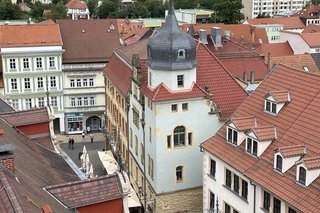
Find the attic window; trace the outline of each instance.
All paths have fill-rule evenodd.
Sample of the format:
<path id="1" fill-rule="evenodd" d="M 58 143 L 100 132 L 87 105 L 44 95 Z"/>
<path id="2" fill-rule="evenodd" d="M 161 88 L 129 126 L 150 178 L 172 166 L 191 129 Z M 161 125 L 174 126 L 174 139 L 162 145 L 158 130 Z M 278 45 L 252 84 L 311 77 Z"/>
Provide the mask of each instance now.
<path id="1" fill-rule="evenodd" d="M 235 130 L 229 127 L 227 127 L 227 141 L 233 144 L 237 145 L 238 139 L 238 131 Z"/>
<path id="2" fill-rule="evenodd" d="M 306 169 L 305 168 L 301 166 L 300 168 L 299 166 L 299 183 L 303 184 L 304 186 L 306 183 Z"/>
<path id="3" fill-rule="evenodd" d="M 277 109 L 276 111 L 277 106 L 276 103 L 275 103 L 271 101 L 266 100 L 265 103 L 265 111 L 270 112 L 274 114 L 276 114 L 276 113 Z"/>
<path id="4" fill-rule="evenodd" d="M 178 51 L 178 55 L 177 59 L 180 60 L 185 59 L 185 50 L 183 49 L 179 49 Z"/>
<path id="5" fill-rule="evenodd" d="M 282 170 L 283 158 L 279 155 L 277 155 L 276 160 L 276 170 L 280 172 L 282 172 Z"/>
<path id="6" fill-rule="evenodd" d="M 252 139 L 249 137 L 247 137 L 246 144 L 246 151 L 251 154 L 255 156 L 257 156 L 258 150 L 258 143 L 257 141 Z"/>
<path id="7" fill-rule="evenodd" d="M 277 91 L 269 92 L 265 97 L 264 111 L 270 113 L 274 115 L 277 115 L 282 108 L 288 103 L 292 100 L 291 99 L 290 92 L 288 91 L 282 90 L 284 91 Z"/>

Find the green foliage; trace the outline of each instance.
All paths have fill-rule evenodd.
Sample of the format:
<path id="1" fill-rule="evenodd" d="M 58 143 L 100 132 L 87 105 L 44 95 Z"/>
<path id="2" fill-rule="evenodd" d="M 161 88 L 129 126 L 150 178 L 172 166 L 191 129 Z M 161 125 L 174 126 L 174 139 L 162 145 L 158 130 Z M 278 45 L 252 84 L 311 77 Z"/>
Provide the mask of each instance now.
<path id="1" fill-rule="evenodd" d="M 119 11 L 119 6 L 117 1 L 113 0 L 103 0 L 102 3 L 98 8 L 97 12 L 97 16 L 102 19 L 107 18 L 113 18 L 118 17 Z"/>
<path id="2" fill-rule="evenodd" d="M 227 24 L 239 23 L 240 20 L 244 19 L 244 15 L 240 11 L 243 6 L 241 2 L 241 0 L 216 0 L 214 4 L 213 8 L 216 12 L 216 20 L 217 22 L 221 22 Z"/>
<path id="3" fill-rule="evenodd" d="M 88 8 L 90 12 L 91 17 L 96 17 L 97 14 L 98 0 L 88 0 L 87 4 L 88 6 Z"/>
<path id="4" fill-rule="evenodd" d="M 66 19 L 67 17 L 67 10 L 65 6 L 64 7 L 64 3 L 65 2 L 61 1 L 59 3 L 52 6 L 51 11 L 48 18 L 55 20 L 60 19 Z"/>
<path id="5" fill-rule="evenodd" d="M 175 8 L 178 9 L 192 9 L 197 7 L 199 3 L 199 0 L 175 0 L 174 3 Z"/>
<path id="6" fill-rule="evenodd" d="M 312 5 L 319 5 L 320 4 L 320 0 L 311 0 Z"/>
<path id="7" fill-rule="evenodd" d="M 22 12 L 18 5 L 16 5 L 12 4 L 11 0 L 0 0 L 0 20 L 9 20 L 20 19 L 22 15 Z"/>
<path id="8" fill-rule="evenodd" d="M 35 2 L 32 6 L 31 4 L 31 9 L 30 14 L 32 18 L 37 20 L 38 21 L 43 21 L 44 17 L 43 19 L 43 12 L 45 8 L 43 4 L 39 1 Z"/>

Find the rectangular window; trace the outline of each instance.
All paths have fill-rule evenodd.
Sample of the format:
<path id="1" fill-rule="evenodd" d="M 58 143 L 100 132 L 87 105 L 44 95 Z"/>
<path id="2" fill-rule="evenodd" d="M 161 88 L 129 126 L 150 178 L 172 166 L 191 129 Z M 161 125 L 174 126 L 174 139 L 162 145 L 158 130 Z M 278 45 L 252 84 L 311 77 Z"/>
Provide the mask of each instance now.
<path id="1" fill-rule="evenodd" d="M 210 175 L 214 177 L 215 177 L 216 171 L 216 161 L 215 161 L 211 159 L 210 160 Z"/>
<path id="2" fill-rule="evenodd" d="M 265 110 L 274 114 L 276 114 L 276 107 L 277 107 L 276 103 L 274 103 L 270 101 L 266 100 L 266 103 Z"/>
<path id="3" fill-rule="evenodd" d="M 88 79 L 84 78 L 83 80 L 82 78 L 83 87 L 87 87 L 88 85 Z"/>
<path id="4" fill-rule="evenodd" d="M 51 106 L 55 107 L 59 106 L 58 105 L 57 101 L 58 103 L 57 99 L 57 98 L 58 97 L 54 96 L 52 97 L 51 98 Z"/>
<path id="5" fill-rule="evenodd" d="M 11 89 L 13 90 L 17 90 L 18 88 L 17 83 L 17 79 L 11 79 Z"/>
<path id="6" fill-rule="evenodd" d="M 45 106 L 45 104 L 44 97 L 40 97 L 39 99 L 38 97 L 38 106 L 41 108 Z"/>
<path id="7" fill-rule="evenodd" d="M 188 103 L 182 103 L 182 109 L 183 111 L 187 111 L 188 109 Z"/>
<path id="8" fill-rule="evenodd" d="M 82 97 L 78 97 L 77 100 L 77 104 L 78 106 L 82 106 Z"/>
<path id="9" fill-rule="evenodd" d="M 281 201 L 279 199 L 275 198 L 272 200 L 274 201 L 273 206 L 273 213 L 281 213 Z"/>
<path id="10" fill-rule="evenodd" d="M 288 207 L 288 213 L 297 213 L 296 210 L 295 210 L 290 207 Z"/>
<path id="11" fill-rule="evenodd" d="M 247 138 L 247 144 L 246 151 L 251 153 L 252 145 L 252 139 L 251 138 Z"/>
<path id="12" fill-rule="evenodd" d="M 71 98 L 71 106 L 76 106 L 76 103 L 75 98 Z"/>
<path id="13" fill-rule="evenodd" d="M 248 193 L 248 183 L 244 180 L 242 180 L 242 191 L 241 196 L 245 199 L 247 199 Z"/>
<path id="14" fill-rule="evenodd" d="M 149 141 L 151 144 L 152 140 L 152 130 L 150 126 L 149 128 Z"/>
<path id="15" fill-rule="evenodd" d="M 144 164 L 144 147 L 142 143 L 141 144 L 140 148 L 141 146 L 141 153 L 140 157 L 142 165 Z"/>
<path id="16" fill-rule="evenodd" d="M 70 87 L 75 87 L 75 79 L 70 79 Z"/>
<path id="17" fill-rule="evenodd" d="M 29 69 L 29 58 L 23 58 L 23 68 L 25 69 Z"/>
<path id="18" fill-rule="evenodd" d="M 225 179 L 226 183 L 225 181 L 226 186 L 230 188 L 231 190 L 231 181 L 232 183 L 231 171 L 227 169 L 226 170 L 226 181 Z"/>
<path id="19" fill-rule="evenodd" d="M 30 78 L 24 78 L 24 88 L 26 89 L 30 89 L 31 87 Z"/>
<path id="20" fill-rule="evenodd" d="M 235 173 L 234 175 L 234 191 L 239 194 L 239 175 L 238 177 Z"/>
<path id="21" fill-rule="evenodd" d="M 16 69 L 16 59 L 11 59 L 9 60 L 10 68 L 11 69 Z"/>
<path id="22" fill-rule="evenodd" d="M 50 76 L 50 87 L 56 87 L 56 76 Z"/>
<path id="23" fill-rule="evenodd" d="M 92 87 L 94 86 L 94 80 L 95 79 L 91 78 L 89 80 L 89 86 Z"/>
<path id="24" fill-rule="evenodd" d="M 188 145 L 191 146 L 192 146 L 192 133 L 188 133 Z"/>
<path id="25" fill-rule="evenodd" d="M 152 157 L 151 159 L 151 175 L 152 181 L 154 178 L 154 163 Z"/>
<path id="26" fill-rule="evenodd" d="M 135 124 L 138 129 L 139 127 L 139 112 L 136 108 L 132 108 L 133 112 L 133 123 Z"/>
<path id="27" fill-rule="evenodd" d="M 172 104 L 171 107 L 171 111 L 173 112 L 177 112 L 177 104 Z"/>
<path id="28" fill-rule="evenodd" d="M 210 201 L 209 205 L 210 211 L 212 211 L 213 213 L 215 206 L 215 197 L 214 192 L 213 194 L 210 190 L 210 199 L 209 197 Z"/>
<path id="29" fill-rule="evenodd" d="M 54 68 L 55 66 L 55 58 L 51 56 L 50 58 L 49 56 L 49 68 Z"/>
<path id="30" fill-rule="evenodd" d="M 256 156 L 257 156 L 257 149 L 258 145 L 257 141 L 253 140 L 253 145 L 252 154 Z"/>
<path id="31" fill-rule="evenodd" d="M 270 207 L 270 193 L 269 193 L 265 191 L 264 190 L 263 197 L 263 208 L 268 211 L 269 211 Z"/>
<path id="32" fill-rule="evenodd" d="M 272 103 L 272 113 L 276 114 L 276 104 L 274 103 Z"/>
<path id="33" fill-rule="evenodd" d="M 95 105 L 95 97 L 90 97 L 90 105 L 93 106 Z"/>
<path id="34" fill-rule="evenodd" d="M 36 58 L 36 68 L 42 68 L 42 58 Z"/>
<path id="35" fill-rule="evenodd" d="M 38 77 L 37 80 L 37 85 L 39 89 L 42 89 L 44 87 L 43 82 L 43 77 Z"/>
<path id="36" fill-rule="evenodd" d="M 167 138 L 167 148 L 170 149 L 171 147 L 171 135 L 168 135 Z"/>
<path id="37" fill-rule="evenodd" d="M 18 110 L 19 108 L 19 103 L 18 99 L 13 99 L 12 102 L 12 104 L 11 104 L 14 109 Z"/>
<path id="38" fill-rule="evenodd" d="M 247 138 L 246 151 L 256 156 L 257 156 L 258 147 L 258 143 L 257 141 L 252 139 L 248 137 Z"/>
<path id="39" fill-rule="evenodd" d="M 229 206 L 226 202 L 224 206 L 225 213 L 231 213 L 231 209 L 230 204 Z"/>
<path id="40" fill-rule="evenodd" d="M 81 87 L 81 79 L 79 77 L 77 80 L 76 78 L 76 83 L 77 87 Z"/>
<path id="41" fill-rule="evenodd" d="M 32 99 L 30 98 L 26 99 L 25 100 L 26 107 L 25 105 L 26 109 L 31 109 L 32 107 Z"/>
<path id="42" fill-rule="evenodd" d="M 177 87 L 184 87 L 184 75 L 177 75 Z"/>
<path id="43" fill-rule="evenodd" d="M 237 145 L 238 137 L 238 133 L 237 131 L 232 129 L 228 127 L 227 130 L 227 141 L 236 145 Z"/>
<path id="44" fill-rule="evenodd" d="M 176 166 L 176 181 L 178 182 L 182 182 L 183 180 L 183 167 L 182 166 L 178 166 L 177 168 Z"/>
<path id="45" fill-rule="evenodd" d="M 89 97 L 84 97 L 83 100 L 83 104 L 84 106 L 88 106 L 89 105 L 88 98 Z"/>

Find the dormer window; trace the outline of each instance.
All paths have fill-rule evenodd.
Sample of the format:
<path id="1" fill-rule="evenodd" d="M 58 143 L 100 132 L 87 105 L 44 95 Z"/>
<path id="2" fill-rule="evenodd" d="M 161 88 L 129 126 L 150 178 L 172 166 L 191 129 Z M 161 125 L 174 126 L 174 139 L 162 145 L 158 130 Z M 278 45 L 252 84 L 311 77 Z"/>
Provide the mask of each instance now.
<path id="1" fill-rule="evenodd" d="M 265 112 L 272 113 L 270 114 L 277 115 L 281 109 L 285 106 L 285 104 L 289 103 L 291 99 L 289 91 L 272 91 L 274 92 L 269 92 L 265 97 L 265 101 L 264 108 Z"/>
<path id="2" fill-rule="evenodd" d="M 283 158 L 279 155 L 277 155 L 276 160 L 276 170 L 279 170 L 277 171 L 282 172 L 282 170 Z"/>
<path id="3" fill-rule="evenodd" d="M 182 60 L 185 59 L 185 50 L 184 49 L 180 49 L 178 50 L 178 54 L 177 58 L 178 60 Z"/>
<path id="4" fill-rule="evenodd" d="M 274 114 L 278 113 L 277 112 L 276 107 L 277 109 L 276 105 L 277 107 L 276 103 L 266 100 L 265 103 L 265 111 L 270 112 Z"/>
<path id="5" fill-rule="evenodd" d="M 237 145 L 238 139 L 238 132 L 235 130 L 229 127 L 227 129 L 227 141 L 233 144 Z"/>
<path id="6" fill-rule="evenodd" d="M 303 184 L 304 186 L 306 183 L 306 169 L 305 168 L 301 166 L 300 168 L 299 166 L 299 183 Z"/>
<path id="7" fill-rule="evenodd" d="M 258 143 L 257 141 L 252 139 L 248 137 L 247 136 L 246 147 L 246 151 L 251 154 L 257 156 L 258 150 Z"/>

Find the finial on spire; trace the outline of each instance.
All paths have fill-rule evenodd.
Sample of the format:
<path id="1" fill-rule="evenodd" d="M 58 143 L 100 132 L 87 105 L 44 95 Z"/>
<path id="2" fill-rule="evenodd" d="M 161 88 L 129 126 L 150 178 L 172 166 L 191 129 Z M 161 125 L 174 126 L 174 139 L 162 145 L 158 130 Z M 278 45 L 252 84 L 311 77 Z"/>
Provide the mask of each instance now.
<path id="1" fill-rule="evenodd" d="M 174 14 L 174 7 L 173 0 L 169 0 L 169 9 L 168 14 Z"/>

